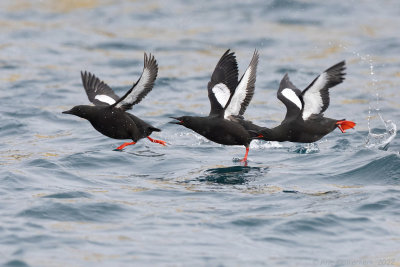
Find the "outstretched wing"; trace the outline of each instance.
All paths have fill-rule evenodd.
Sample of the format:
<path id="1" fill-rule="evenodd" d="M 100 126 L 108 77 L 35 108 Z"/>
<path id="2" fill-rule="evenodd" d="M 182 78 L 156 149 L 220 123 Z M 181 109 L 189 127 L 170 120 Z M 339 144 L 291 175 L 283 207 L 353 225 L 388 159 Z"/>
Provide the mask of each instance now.
<path id="1" fill-rule="evenodd" d="M 215 68 L 210 81 L 208 84 L 208 95 L 210 102 L 211 106 L 210 115 L 223 115 L 224 109 L 231 95 L 234 91 L 237 85 L 238 81 L 238 68 L 235 55 L 228 49 L 222 56 Z"/>
<path id="2" fill-rule="evenodd" d="M 87 71 L 83 72 L 81 70 L 81 75 L 83 86 L 86 92 L 90 102 L 96 105 L 102 106 L 114 104 L 119 98 L 109 86 L 94 75 Z"/>
<path id="3" fill-rule="evenodd" d="M 225 110 L 224 117 L 227 118 L 232 115 L 238 115 L 242 116 L 250 102 L 254 94 L 256 78 L 256 74 L 259 57 L 258 51 L 255 50 L 251 61 L 248 67 L 243 75 L 240 80 L 239 83 L 232 94 L 226 106 L 225 105 Z"/>
<path id="4" fill-rule="evenodd" d="M 287 112 L 284 120 L 292 119 L 295 118 L 300 115 L 303 105 L 301 98 L 301 91 L 295 86 L 293 84 L 290 80 L 288 74 L 286 73 L 282 79 L 280 83 L 279 89 L 277 93 L 277 98 L 286 106 L 287 110 Z"/>
<path id="5" fill-rule="evenodd" d="M 321 74 L 302 92 L 301 96 L 303 100 L 304 105 L 303 112 L 302 116 L 304 120 L 308 119 L 312 114 L 321 114 L 328 108 L 330 100 L 329 95 L 329 88 L 333 87 L 339 84 L 344 80 L 345 61 L 342 61 L 327 69 Z"/>
<path id="6" fill-rule="evenodd" d="M 126 94 L 122 97 L 115 103 L 112 106 L 126 110 L 131 109 L 133 105 L 134 105 L 140 102 L 152 89 L 158 73 L 158 67 L 157 62 L 154 57 L 150 54 L 148 57 L 146 53 L 144 55 L 144 66 L 143 71 L 140 77 L 137 82 L 133 85 L 131 89 L 128 90 Z"/>

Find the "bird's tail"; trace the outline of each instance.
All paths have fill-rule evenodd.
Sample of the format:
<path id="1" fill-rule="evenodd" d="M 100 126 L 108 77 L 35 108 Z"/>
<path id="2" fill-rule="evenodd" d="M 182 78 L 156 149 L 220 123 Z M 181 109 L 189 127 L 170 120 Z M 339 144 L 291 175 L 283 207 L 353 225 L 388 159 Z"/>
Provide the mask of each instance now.
<path id="1" fill-rule="evenodd" d="M 340 120 L 336 122 L 337 127 L 341 130 L 342 134 L 343 132 L 344 134 L 347 129 L 351 129 L 355 127 L 356 123 L 355 123 L 351 121 L 341 120 Z"/>
<path id="2" fill-rule="evenodd" d="M 153 132 L 153 131 L 157 132 L 161 132 L 161 129 L 153 127 L 149 127 L 148 129 Z"/>

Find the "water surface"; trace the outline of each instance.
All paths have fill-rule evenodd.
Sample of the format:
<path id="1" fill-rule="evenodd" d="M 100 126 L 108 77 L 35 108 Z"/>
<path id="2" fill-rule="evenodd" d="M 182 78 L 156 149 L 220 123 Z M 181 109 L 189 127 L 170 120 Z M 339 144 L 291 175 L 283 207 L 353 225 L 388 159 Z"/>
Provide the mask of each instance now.
<path id="1" fill-rule="evenodd" d="M 400 29 L 400 6 L 397 1 L 138 1 L 28 1 L 18 0 L 0 2 L 0 166 L 0 262 L 7 266 L 126 266 L 137 265 L 180 266 L 344 266 L 371 266 L 400 264 L 400 141 L 380 117 L 398 124 L 400 116 Z M 330 106 L 324 115 L 338 119 L 344 118 L 357 122 L 356 129 L 343 134 L 338 129 L 313 145 L 254 141 L 251 145 L 248 166 L 237 161 L 245 153 L 245 148 L 217 145 L 184 128 L 169 124 L 169 116 L 208 114 L 209 108 L 206 87 L 217 60 L 229 47 L 236 52 L 241 74 L 246 69 L 255 48 L 261 53 L 255 95 L 245 117 L 258 124 L 273 127 L 283 119 L 286 109 L 276 98 L 279 81 L 286 72 L 299 88 L 305 88 L 320 72 L 343 59 L 347 61 L 347 77 L 344 83 L 332 89 Z M 80 70 L 92 71 L 122 95 L 141 74 L 144 51 L 154 53 L 159 63 L 159 75 L 153 91 L 131 112 L 164 130 L 151 136 L 169 142 L 167 148 L 143 140 L 121 152 L 112 151 L 122 142 L 101 136 L 86 121 L 60 113 L 75 105 L 88 103 L 80 78 Z"/>

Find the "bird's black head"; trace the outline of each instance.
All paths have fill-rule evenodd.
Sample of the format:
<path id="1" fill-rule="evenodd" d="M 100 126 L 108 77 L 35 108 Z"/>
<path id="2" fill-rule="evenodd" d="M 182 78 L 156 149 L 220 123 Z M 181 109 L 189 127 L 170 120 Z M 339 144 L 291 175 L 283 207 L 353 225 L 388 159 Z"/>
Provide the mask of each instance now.
<path id="1" fill-rule="evenodd" d="M 208 117 L 187 116 L 186 116 L 181 116 L 183 117 L 170 117 L 178 121 L 173 121 L 169 123 L 181 125 L 185 127 L 193 130 L 199 133 L 199 130 L 204 128 L 204 124 L 208 118 Z"/>
<path id="2" fill-rule="evenodd" d="M 78 105 L 69 110 L 61 112 L 64 114 L 69 114 L 77 116 L 82 118 L 86 118 L 86 120 L 91 113 L 91 111 L 90 113 L 92 107 L 87 105 Z"/>

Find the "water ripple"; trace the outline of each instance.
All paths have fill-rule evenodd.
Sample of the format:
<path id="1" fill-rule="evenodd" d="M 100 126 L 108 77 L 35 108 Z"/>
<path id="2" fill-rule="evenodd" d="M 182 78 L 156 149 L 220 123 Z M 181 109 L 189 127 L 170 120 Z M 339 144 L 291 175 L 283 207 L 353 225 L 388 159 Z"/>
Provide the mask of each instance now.
<path id="1" fill-rule="evenodd" d="M 399 222 L 400 135 L 396 135 L 396 118 L 400 118 L 398 34 L 400 19 L 397 1 L 360 1 L 356 6 L 350 1 L 259 0 L 255 1 L 190 1 L 189 5 L 179 1 L 16 1 L 0 1 L 0 27 L 3 33 L 0 48 L 0 266 L 205 266 L 341 266 L 361 259 L 374 263 L 381 258 L 398 264 Z M 285 118 L 285 108 L 275 95 L 285 72 L 299 89 L 305 88 L 323 70 L 341 60 L 347 60 L 347 76 L 343 83 L 330 90 L 330 107 L 324 112 L 327 117 L 354 120 L 358 126 L 344 134 L 337 129 L 313 145 L 256 141 L 251 142 L 248 164 L 238 161 L 244 154 L 244 146 L 225 146 L 214 143 L 185 128 L 169 124 L 170 116 L 187 115 L 207 115 L 209 111 L 207 84 L 219 58 L 228 47 L 236 52 L 240 76 L 244 74 L 255 48 L 260 52 L 255 94 L 244 116 L 257 124 L 273 128 Z M 60 113 L 77 104 L 89 104 L 78 72 L 87 69 L 103 79 L 121 96 L 142 73 L 143 52 L 154 54 L 160 67 L 153 91 L 130 111 L 163 131 L 151 136 L 169 142 L 166 147 L 143 140 L 121 152 L 112 151 L 126 140 L 110 139 L 95 131 L 87 121 Z"/>
<path id="2" fill-rule="evenodd" d="M 116 217 L 121 216 L 121 213 L 125 210 L 120 205 L 108 203 L 107 202 L 101 203 L 93 203 L 85 204 L 81 203 L 73 204 L 66 204 L 54 202 L 48 202 L 42 204 L 42 205 L 23 210 L 23 211 L 17 214 L 17 216 L 30 218 L 43 220 L 41 219 L 60 221 L 77 221 L 90 222 L 111 221 Z"/>

